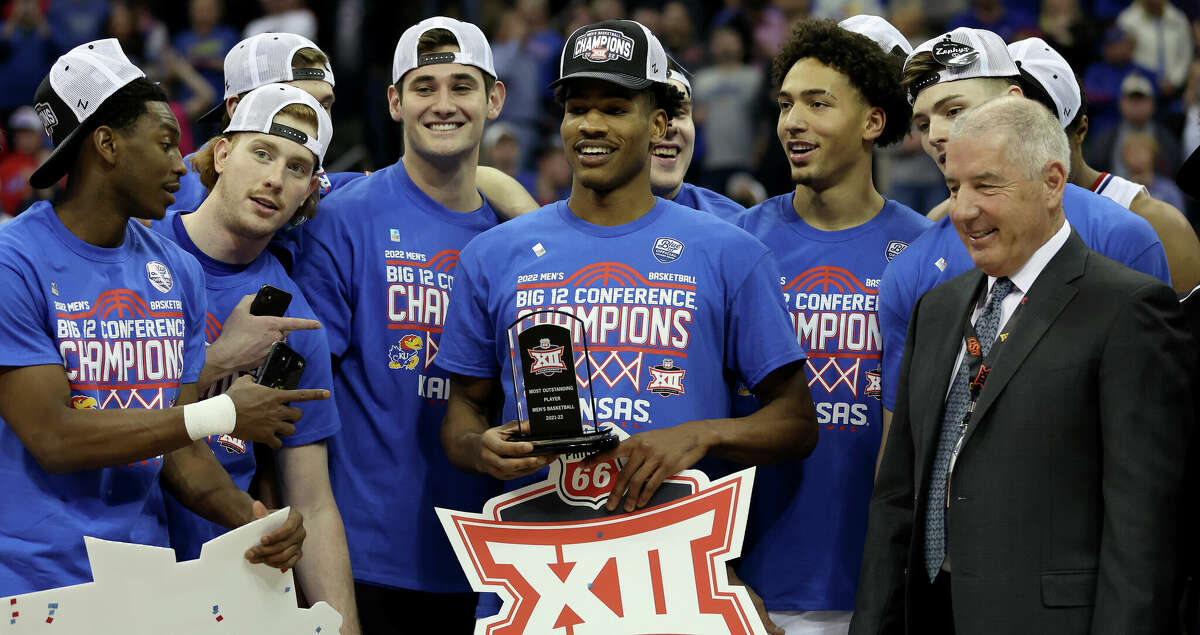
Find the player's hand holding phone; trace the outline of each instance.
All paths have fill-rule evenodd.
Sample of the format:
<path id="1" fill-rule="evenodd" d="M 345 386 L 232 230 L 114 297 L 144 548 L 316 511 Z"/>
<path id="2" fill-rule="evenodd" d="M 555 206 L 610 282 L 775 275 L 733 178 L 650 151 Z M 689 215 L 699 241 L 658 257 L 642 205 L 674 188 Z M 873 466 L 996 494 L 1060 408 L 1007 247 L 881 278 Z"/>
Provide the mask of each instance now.
<path id="1" fill-rule="evenodd" d="M 236 423 L 232 435 L 240 439 L 262 443 L 276 449 L 282 446 L 279 436 L 290 436 L 295 433 L 294 423 L 302 417 L 302 411 L 288 404 L 292 402 L 298 402 L 328 399 L 331 393 L 324 389 L 281 390 L 257 384 L 250 376 L 242 376 L 232 384 L 225 394 L 232 399 L 236 412 Z"/>
<path id="2" fill-rule="evenodd" d="M 222 324 L 220 336 L 206 350 L 206 364 L 213 364 L 228 373 L 253 369 L 261 364 L 272 344 L 286 338 L 288 333 L 298 330 L 320 329 L 319 321 L 309 319 L 282 317 L 291 299 L 291 294 L 266 284 L 257 295 L 245 295 Z"/>

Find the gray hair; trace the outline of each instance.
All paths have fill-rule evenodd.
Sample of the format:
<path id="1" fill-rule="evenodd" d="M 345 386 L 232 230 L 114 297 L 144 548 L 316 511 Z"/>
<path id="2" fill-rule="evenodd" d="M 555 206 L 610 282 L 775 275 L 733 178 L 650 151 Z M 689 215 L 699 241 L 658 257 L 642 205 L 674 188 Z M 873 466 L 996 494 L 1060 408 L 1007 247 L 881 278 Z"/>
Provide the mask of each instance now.
<path id="1" fill-rule="evenodd" d="M 1024 168 L 1027 178 L 1038 178 L 1047 164 L 1054 161 L 1060 162 L 1069 173 L 1070 166 L 1070 150 L 1068 140 L 1058 119 L 1044 106 L 1028 98 L 1016 96 L 1003 96 L 967 110 L 954 121 L 949 136 L 951 140 L 960 137 L 977 137 L 990 133 L 1004 134 L 1006 159 L 1010 163 Z"/>

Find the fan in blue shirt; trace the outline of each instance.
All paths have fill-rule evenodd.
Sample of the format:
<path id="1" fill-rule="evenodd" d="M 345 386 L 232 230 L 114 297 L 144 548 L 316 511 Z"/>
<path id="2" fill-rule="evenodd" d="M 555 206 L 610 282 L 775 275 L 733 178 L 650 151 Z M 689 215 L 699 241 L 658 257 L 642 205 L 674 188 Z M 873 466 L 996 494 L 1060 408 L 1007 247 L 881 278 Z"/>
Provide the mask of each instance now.
<path id="1" fill-rule="evenodd" d="M 283 404 L 327 398 L 327 391 L 278 391 L 241 380 L 223 396 L 198 402 L 196 382 L 204 361 L 203 336 L 205 305 L 202 271 L 193 257 L 132 219 L 161 219 L 184 170 L 178 148 L 179 128 L 161 90 L 129 62 L 115 38 L 81 45 L 57 60 L 35 97 L 56 149 L 30 178 L 33 187 L 45 188 L 69 172 L 69 187 L 59 204 L 39 203 L 0 230 L 0 399 L 0 477 L 7 491 L 0 499 L 0 597 L 91 581 L 83 536 L 165 546 L 166 534 L 161 486 L 194 511 L 232 528 L 266 515 L 267 509 L 235 486 L 201 438 L 226 433 L 277 446 L 298 412 Z M 279 568 L 295 565 L 304 533 L 299 514 L 293 513 L 282 527 L 248 548 L 245 558 Z M 77 93 L 92 94 L 88 110 L 78 106 Z M 71 87 L 66 101 L 55 86 Z"/>

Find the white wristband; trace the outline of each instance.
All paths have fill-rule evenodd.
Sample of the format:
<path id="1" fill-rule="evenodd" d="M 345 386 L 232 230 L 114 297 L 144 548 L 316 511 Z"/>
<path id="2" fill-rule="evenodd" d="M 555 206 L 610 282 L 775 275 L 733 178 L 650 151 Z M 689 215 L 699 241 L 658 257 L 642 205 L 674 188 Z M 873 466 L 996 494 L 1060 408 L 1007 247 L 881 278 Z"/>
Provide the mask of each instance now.
<path id="1" fill-rule="evenodd" d="M 189 436 L 193 441 L 202 439 L 212 435 L 228 434 L 233 432 L 236 422 L 236 409 L 233 401 L 226 393 L 214 397 L 183 406 L 185 428 Z"/>

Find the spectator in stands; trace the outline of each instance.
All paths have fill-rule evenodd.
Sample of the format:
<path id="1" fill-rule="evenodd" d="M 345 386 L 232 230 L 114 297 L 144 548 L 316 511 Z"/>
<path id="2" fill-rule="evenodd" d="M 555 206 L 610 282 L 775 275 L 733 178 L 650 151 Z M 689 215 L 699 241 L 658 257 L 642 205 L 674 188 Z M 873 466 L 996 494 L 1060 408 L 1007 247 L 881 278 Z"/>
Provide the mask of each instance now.
<path id="1" fill-rule="evenodd" d="M 1117 24 L 1134 36 L 1136 43 L 1133 53 L 1133 58 L 1135 62 L 1155 72 L 1158 80 L 1158 88 L 1164 97 L 1174 98 L 1182 88 L 1187 78 L 1188 67 L 1193 58 L 1193 47 L 1190 23 L 1184 13 L 1165 0 L 1138 0 L 1119 14 Z"/>
<path id="2" fill-rule="evenodd" d="M 513 9 L 505 12 L 501 17 L 499 26 L 491 41 L 495 69 L 500 75 L 512 80 L 505 82 L 507 89 L 505 105 L 499 120 L 506 123 L 506 131 L 514 137 L 515 145 L 519 151 L 513 170 L 519 170 L 527 164 L 526 152 L 534 145 L 539 137 L 539 121 L 543 112 L 542 99 L 545 87 L 549 82 L 544 81 L 540 73 L 531 71 L 538 68 L 542 61 L 529 50 L 530 36 L 529 27 L 520 11 Z M 485 150 L 488 144 L 485 137 L 484 144 Z"/>
<path id="3" fill-rule="evenodd" d="M 165 25 L 154 16 L 145 2 L 141 0 L 115 0 L 111 5 L 105 29 L 107 36 L 118 39 L 127 56 L 135 65 L 148 69 L 152 78 L 162 72 L 157 65 L 163 61 L 165 53 L 169 46 L 169 36 Z"/>
<path id="4" fill-rule="evenodd" d="M 535 186 L 530 192 L 539 205 L 546 205 L 569 197 L 572 179 L 570 168 L 567 162 L 561 140 L 557 135 L 552 135 L 546 141 L 538 155 L 537 162 L 537 174 Z"/>
<path id="5" fill-rule="evenodd" d="M 46 16 L 50 29 L 51 36 L 60 50 L 68 50 L 79 44 L 96 39 L 102 33 L 109 11 L 110 2 L 106 0 L 51 0 Z M 44 71 L 49 64 L 38 69 Z"/>
<path id="6" fill-rule="evenodd" d="M 538 86 L 544 87 L 557 78 L 558 68 L 558 58 L 563 42 L 563 36 L 550 26 L 547 0 L 517 0 L 515 8 L 527 28 L 527 36 L 524 43 L 524 51 L 532 57 L 538 71 Z M 506 113 L 512 106 L 512 92 L 510 88 L 505 110 Z M 551 91 L 543 88 L 543 96 L 551 97 Z M 531 147 L 535 140 L 530 140 Z"/>
<path id="7" fill-rule="evenodd" d="M 3 154 L 0 160 L 0 210 L 12 216 L 17 215 L 33 202 L 34 191 L 28 182 L 29 177 L 39 165 L 39 152 L 45 145 L 43 128 L 39 118 L 32 107 L 26 105 L 14 111 L 8 122 L 8 134 L 11 144 L 10 151 Z"/>
<path id="8" fill-rule="evenodd" d="M 679 0 L 673 0 L 663 5 L 661 17 L 661 28 L 656 32 L 667 51 L 685 68 L 698 69 L 704 58 L 704 50 L 700 43 L 700 38 L 696 37 L 696 29 L 686 4 Z"/>
<path id="9" fill-rule="evenodd" d="M 947 27 L 950 30 L 960 27 L 976 28 L 994 32 L 1007 42 L 1016 40 L 1029 35 L 1035 29 L 1036 21 L 1034 16 L 1016 7 L 1008 6 L 1000 0 L 972 0 L 968 9 L 951 19 Z"/>
<path id="10" fill-rule="evenodd" d="M 496 169 L 516 179 L 528 192 L 534 192 L 538 175 L 534 171 L 522 169 L 522 158 L 526 153 L 522 139 L 516 134 L 514 127 L 502 121 L 495 121 L 488 125 L 482 138 L 480 165 L 486 165 Z"/>
<path id="11" fill-rule="evenodd" d="M 243 33 L 244 39 L 265 32 L 280 32 L 297 34 L 310 40 L 317 40 L 317 27 L 316 16 L 306 5 L 305 0 L 259 0 L 266 15 L 251 21 L 246 27 Z"/>
<path id="12" fill-rule="evenodd" d="M 1125 165 L 1129 179 L 1146 187 L 1150 196 L 1173 206 L 1177 209 L 1184 209 L 1185 203 L 1182 192 L 1171 179 L 1156 172 L 1155 168 L 1159 152 L 1158 142 L 1149 134 L 1137 132 L 1126 136 L 1120 148 L 1122 160 Z"/>
<path id="13" fill-rule="evenodd" d="M 710 43 L 713 66 L 698 72 L 693 83 L 695 101 L 699 106 L 694 114 L 695 120 L 703 129 L 708 149 L 702 160 L 704 174 L 701 180 L 704 187 L 723 194 L 728 179 L 732 174 L 751 170 L 754 162 L 754 148 L 750 140 L 754 139 L 757 126 L 755 119 L 747 114 L 754 111 L 760 96 L 762 75 L 759 70 L 746 63 L 746 51 L 742 37 L 732 27 L 720 27 L 713 32 Z"/>
<path id="14" fill-rule="evenodd" d="M 1120 26 L 1113 26 L 1105 33 L 1102 46 L 1102 60 L 1091 62 L 1083 76 L 1083 88 L 1088 97 L 1088 105 L 1093 133 L 1099 133 L 1114 125 L 1119 119 L 1117 104 L 1121 94 L 1120 87 L 1125 77 L 1134 72 L 1142 74 L 1153 82 L 1156 78 L 1153 72 L 1133 62 L 1134 38 Z M 1078 70 L 1084 66 L 1072 66 Z"/>
<path id="15" fill-rule="evenodd" d="M 1043 0 L 1037 24 L 1045 40 L 1066 59 L 1073 69 L 1084 69 L 1096 59 L 1096 50 L 1100 34 L 1098 25 L 1081 11 L 1079 0 Z"/>
<path id="16" fill-rule="evenodd" d="M 44 16 L 37 0 L 13 0 L 8 18 L 0 28 L 0 74 L 4 79 L 4 90 L 0 92 L 0 114 L 28 103 L 38 86 L 44 73 L 59 55 L 59 50 L 54 41 L 50 27 Z"/>
<path id="17" fill-rule="evenodd" d="M 223 73 L 223 65 L 224 57 L 232 47 L 240 41 L 237 31 L 221 22 L 224 10 L 224 0 L 191 0 L 189 6 L 190 28 L 179 33 L 172 39 L 172 46 L 208 83 L 217 97 L 224 94 Z M 191 90 L 180 92 L 180 99 L 188 99 L 191 95 Z"/>
<path id="18" fill-rule="evenodd" d="M 1178 139 L 1154 119 L 1155 108 L 1154 89 L 1149 80 L 1139 74 L 1135 73 L 1127 76 L 1121 86 L 1121 97 L 1118 105 L 1121 118 L 1118 124 L 1085 140 L 1084 157 L 1090 165 L 1098 170 L 1109 172 L 1122 176 L 1129 176 L 1121 155 L 1121 148 L 1127 135 L 1137 132 L 1145 132 L 1157 140 L 1160 148 L 1158 167 L 1160 173 L 1174 174 L 1180 165 L 1180 148 Z"/>

